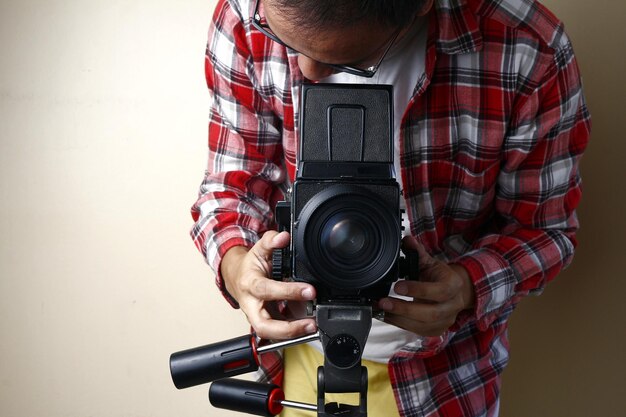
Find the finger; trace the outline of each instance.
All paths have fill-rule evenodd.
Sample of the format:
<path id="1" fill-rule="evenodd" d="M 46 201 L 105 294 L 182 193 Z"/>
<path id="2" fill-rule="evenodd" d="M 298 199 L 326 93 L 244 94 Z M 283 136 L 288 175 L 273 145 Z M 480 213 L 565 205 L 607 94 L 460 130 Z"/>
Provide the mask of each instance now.
<path id="1" fill-rule="evenodd" d="M 454 323 L 459 310 L 457 303 L 452 301 L 443 303 L 425 303 L 406 301 L 389 297 L 380 300 L 379 305 L 386 313 L 391 313 L 395 315 L 407 318 L 421 325 L 426 326 L 434 325 L 440 323 Z"/>
<path id="2" fill-rule="evenodd" d="M 311 284 L 292 282 L 281 282 L 265 278 L 255 279 L 249 290 L 250 294 L 257 299 L 265 301 L 280 301 L 284 300 L 297 301 L 309 301 L 315 299 L 316 295 L 315 289 Z"/>
<path id="3" fill-rule="evenodd" d="M 436 281 L 400 281 L 394 285 L 394 291 L 399 295 L 411 297 L 415 300 L 426 300 L 432 302 L 443 303 L 456 297 L 461 289 L 460 284 L 450 280 Z"/>
<path id="4" fill-rule="evenodd" d="M 429 337 L 440 336 L 453 325 L 453 321 L 443 321 L 435 323 L 429 323 L 427 324 L 415 321 L 408 318 L 390 313 L 385 314 L 384 322 L 414 333 L 421 336 L 427 336 Z"/>
<path id="5" fill-rule="evenodd" d="M 275 249 L 284 248 L 289 244 L 290 236 L 288 232 L 279 232 L 271 230 L 264 233 L 260 240 L 255 244 L 251 250 L 253 251 L 256 257 L 266 261 L 271 261 L 273 252 Z"/>
<path id="6" fill-rule="evenodd" d="M 432 257 L 426 250 L 422 244 L 418 242 L 416 238 L 412 236 L 405 236 L 402 241 L 402 245 L 406 248 L 417 252 L 418 256 L 420 269 L 427 268 L 437 263 L 437 260 Z"/>
<path id="7" fill-rule="evenodd" d="M 304 319 L 292 321 L 288 321 L 271 319 L 260 319 L 258 320 L 250 320 L 250 323 L 258 336 L 265 339 L 271 339 L 278 340 L 291 339 L 305 335 L 312 334 L 318 330 L 314 319 Z"/>

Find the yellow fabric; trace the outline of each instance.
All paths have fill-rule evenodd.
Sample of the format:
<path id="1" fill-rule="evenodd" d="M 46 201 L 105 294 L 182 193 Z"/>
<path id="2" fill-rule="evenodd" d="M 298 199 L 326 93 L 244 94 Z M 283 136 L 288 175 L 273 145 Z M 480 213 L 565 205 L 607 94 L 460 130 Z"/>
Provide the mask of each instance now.
<path id="1" fill-rule="evenodd" d="M 299 345 L 285 349 L 284 354 L 284 360 L 285 372 L 283 384 L 286 399 L 293 401 L 317 404 L 317 368 L 323 365 L 323 355 L 315 349 L 307 345 Z M 387 364 L 372 362 L 363 360 L 362 364 L 367 367 L 369 380 L 368 385 L 368 417 L 399 417 L 398 411 L 388 375 Z M 353 405 L 358 405 L 358 393 L 348 393 L 346 394 L 326 394 L 326 402 L 335 402 Z M 315 412 L 284 408 L 281 417 L 310 417 L 315 416 Z"/>

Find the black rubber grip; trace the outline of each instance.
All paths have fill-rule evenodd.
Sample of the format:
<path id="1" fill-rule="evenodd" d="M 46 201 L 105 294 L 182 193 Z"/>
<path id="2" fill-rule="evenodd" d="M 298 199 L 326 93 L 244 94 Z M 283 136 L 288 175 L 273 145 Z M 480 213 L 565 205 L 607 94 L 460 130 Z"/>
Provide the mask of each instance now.
<path id="1" fill-rule="evenodd" d="M 259 365 L 254 338 L 250 334 L 228 340 L 183 351 L 172 354 L 170 358 L 170 371 L 175 386 L 180 389 L 207 383 L 223 378 L 230 377 L 257 370 Z"/>
<path id="2" fill-rule="evenodd" d="M 283 407 L 280 403 L 284 398 L 284 392 L 276 385 L 268 384 L 250 381 L 233 379 L 223 379 L 213 383 L 210 388 L 209 393 L 209 400 L 214 407 L 250 414 L 262 416 L 274 416 L 280 413 Z"/>

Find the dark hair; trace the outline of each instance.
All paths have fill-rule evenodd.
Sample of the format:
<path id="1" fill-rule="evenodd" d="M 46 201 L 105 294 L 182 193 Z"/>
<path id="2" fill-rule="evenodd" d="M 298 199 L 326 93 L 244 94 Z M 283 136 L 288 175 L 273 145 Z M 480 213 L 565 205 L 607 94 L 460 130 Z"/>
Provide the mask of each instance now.
<path id="1" fill-rule="evenodd" d="M 404 27 L 409 25 L 417 14 L 423 11 L 425 5 L 430 4 L 430 0 L 274 0 L 278 12 L 298 26 L 308 29 L 318 29 L 331 26 L 348 26 L 365 21 L 369 21 L 391 27 Z"/>

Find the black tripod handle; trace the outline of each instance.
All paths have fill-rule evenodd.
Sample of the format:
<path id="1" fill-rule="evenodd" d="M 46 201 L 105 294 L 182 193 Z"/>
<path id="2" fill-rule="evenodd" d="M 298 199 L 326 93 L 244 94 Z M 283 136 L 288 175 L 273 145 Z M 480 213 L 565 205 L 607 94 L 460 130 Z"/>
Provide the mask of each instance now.
<path id="1" fill-rule="evenodd" d="M 223 379 L 214 382 L 209 389 L 209 400 L 214 407 L 245 413 L 262 416 L 274 416 L 278 414 L 282 411 L 282 407 L 281 403 L 284 399 L 284 393 L 277 385 L 261 383 L 250 381 L 234 379 Z"/>
<path id="2" fill-rule="evenodd" d="M 315 340 L 319 340 L 319 332 L 294 339 L 263 346 L 258 346 L 254 335 L 245 335 L 228 340 L 173 353 L 170 357 L 170 372 L 175 386 L 179 389 L 186 388 L 210 382 L 220 379 L 239 375 L 258 370 L 260 362 L 259 354 L 281 349 L 290 346 L 309 342 Z"/>
<path id="3" fill-rule="evenodd" d="M 259 360 L 257 352 L 255 337 L 249 334 L 243 336 L 220 342 L 173 353 L 170 357 L 170 371 L 175 386 L 180 389 L 203 384 L 223 378 L 230 377 L 257 370 L 259 366 Z"/>
<path id="4" fill-rule="evenodd" d="M 216 381 L 211 386 L 209 390 L 209 400 L 214 407 L 245 413 L 262 416 L 274 416 L 282 412 L 283 407 L 293 408 L 313 412 L 318 412 L 316 405 L 285 400 L 284 392 L 276 385 L 237 379 L 229 378 Z"/>

